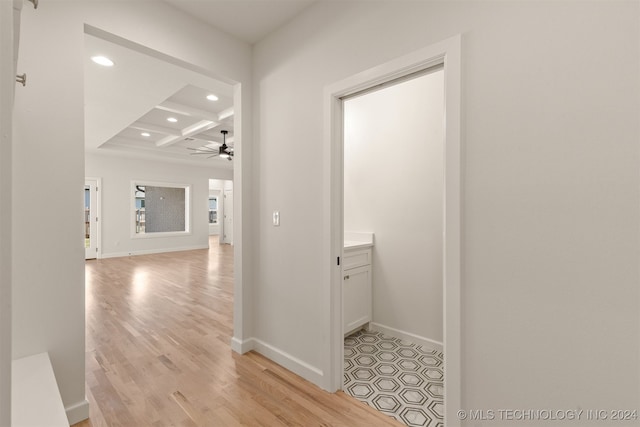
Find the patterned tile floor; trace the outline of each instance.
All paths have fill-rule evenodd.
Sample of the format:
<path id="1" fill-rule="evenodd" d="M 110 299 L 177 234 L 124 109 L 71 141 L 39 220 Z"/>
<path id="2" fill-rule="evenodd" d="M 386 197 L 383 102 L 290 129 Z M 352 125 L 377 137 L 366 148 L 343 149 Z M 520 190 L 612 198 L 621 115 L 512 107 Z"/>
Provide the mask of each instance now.
<path id="1" fill-rule="evenodd" d="M 346 393 L 409 426 L 443 427 L 443 353 L 377 332 L 361 330 L 345 338 L 344 384 L 343 388 Z"/>

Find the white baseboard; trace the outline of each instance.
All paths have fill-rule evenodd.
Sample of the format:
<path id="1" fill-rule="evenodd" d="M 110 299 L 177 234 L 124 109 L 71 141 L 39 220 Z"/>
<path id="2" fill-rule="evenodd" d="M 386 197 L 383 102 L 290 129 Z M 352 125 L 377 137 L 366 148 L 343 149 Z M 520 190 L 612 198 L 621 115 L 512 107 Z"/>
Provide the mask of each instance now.
<path id="1" fill-rule="evenodd" d="M 231 347 L 234 352 L 241 354 L 243 354 L 254 349 L 254 343 L 253 339 L 243 340 L 233 337 L 231 341 Z"/>
<path id="2" fill-rule="evenodd" d="M 75 404 L 66 407 L 65 410 L 69 422 L 69 426 L 85 420 L 89 418 L 89 401 L 85 398 L 84 400 Z"/>
<path id="3" fill-rule="evenodd" d="M 156 249 L 142 250 L 126 252 L 122 252 L 102 253 L 101 257 L 102 259 L 109 258 L 125 257 L 130 256 L 145 255 L 161 253 L 176 252 L 192 250 L 203 249 L 208 249 L 208 244 L 206 245 L 199 245 L 187 247 L 170 248 Z"/>
<path id="4" fill-rule="evenodd" d="M 253 350 L 257 352 L 287 369 L 311 382 L 318 385 L 323 383 L 324 379 L 323 371 L 289 354 L 284 351 L 273 346 L 258 339 L 253 338 L 242 341 L 232 338 L 232 349 L 239 353 L 243 353 L 247 351 Z"/>
<path id="5" fill-rule="evenodd" d="M 405 340 L 410 341 L 418 345 L 436 350 L 442 352 L 443 350 L 443 343 L 408 332 L 389 327 L 372 321 L 369 325 L 371 330 L 383 333 L 383 334 L 388 335 Z"/>

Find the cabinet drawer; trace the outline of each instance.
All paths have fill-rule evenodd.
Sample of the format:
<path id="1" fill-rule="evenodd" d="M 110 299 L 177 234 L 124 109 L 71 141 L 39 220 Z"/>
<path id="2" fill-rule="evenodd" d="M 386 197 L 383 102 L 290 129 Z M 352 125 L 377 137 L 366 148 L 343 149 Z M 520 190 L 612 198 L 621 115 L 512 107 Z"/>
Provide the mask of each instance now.
<path id="1" fill-rule="evenodd" d="M 356 250 L 350 250 L 344 252 L 343 265 L 343 270 L 345 270 L 371 264 L 371 249 L 360 249 Z"/>

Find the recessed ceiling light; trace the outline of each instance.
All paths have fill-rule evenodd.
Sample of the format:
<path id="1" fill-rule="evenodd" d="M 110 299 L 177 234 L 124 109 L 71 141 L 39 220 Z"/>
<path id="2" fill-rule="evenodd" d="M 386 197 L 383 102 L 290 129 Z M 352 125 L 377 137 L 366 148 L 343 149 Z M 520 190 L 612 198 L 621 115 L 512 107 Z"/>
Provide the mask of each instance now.
<path id="1" fill-rule="evenodd" d="M 167 121 L 174 123 L 176 123 L 178 120 L 177 119 L 173 117 L 169 117 L 168 119 L 167 117 Z"/>
<path id="2" fill-rule="evenodd" d="M 216 95 L 212 94 L 208 94 L 206 98 L 211 101 L 217 101 L 219 99 Z"/>
<path id="3" fill-rule="evenodd" d="M 142 132 L 141 135 L 141 136 L 146 137 L 152 136 L 149 134 L 151 133 L 146 132 Z"/>
<path id="4" fill-rule="evenodd" d="M 92 61 L 98 64 L 103 66 L 110 67 L 114 65 L 114 62 L 110 59 L 104 56 L 95 56 L 91 57 Z"/>

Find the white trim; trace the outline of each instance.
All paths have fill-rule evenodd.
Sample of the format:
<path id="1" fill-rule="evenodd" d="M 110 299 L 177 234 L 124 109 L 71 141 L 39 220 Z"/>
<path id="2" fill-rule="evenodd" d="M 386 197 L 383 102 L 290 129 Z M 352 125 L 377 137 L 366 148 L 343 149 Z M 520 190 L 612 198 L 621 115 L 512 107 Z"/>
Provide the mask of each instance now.
<path id="1" fill-rule="evenodd" d="M 198 245 L 186 247 L 168 248 L 159 249 L 139 250 L 127 252 L 122 252 L 108 253 L 102 254 L 102 258 L 114 258 L 131 256 L 144 255 L 173 252 L 187 251 L 192 250 L 205 249 L 209 248 L 208 244 L 204 245 Z"/>
<path id="2" fill-rule="evenodd" d="M 88 400 L 86 398 L 81 401 L 71 405 L 65 407 L 65 410 L 69 424 L 69 425 L 73 425 L 89 418 L 90 412 L 89 413 L 90 407 Z"/>
<path id="3" fill-rule="evenodd" d="M 462 408 L 461 347 L 461 276 L 462 262 L 461 258 L 462 224 L 462 157 L 461 134 L 461 36 L 448 39 L 445 49 L 445 151 L 444 207 L 443 308 L 444 325 L 443 338 L 444 366 L 445 374 L 444 385 L 445 389 L 444 402 L 445 411 L 444 424 L 453 427 L 462 425 L 456 412 Z"/>
<path id="4" fill-rule="evenodd" d="M 0 112 L 0 198 L 1 202 L 0 207 L 0 261 L 0 425 L 11 425 L 11 397 L 12 377 L 11 373 L 12 355 L 12 287 L 13 283 L 11 270 L 13 249 L 12 236 L 16 235 L 12 230 L 12 213 L 13 207 L 12 184 L 13 178 L 12 167 L 13 123 L 13 107 L 14 99 L 17 52 L 19 41 L 20 10 L 22 6 L 22 1 L 14 0 L 12 9 L 11 3 L 4 1 L 0 2 L 0 57 Z"/>
<path id="5" fill-rule="evenodd" d="M 190 231 L 175 231 L 171 232 L 162 232 L 142 233 L 138 233 L 130 238 L 134 239 L 144 239 L 165 238 L 174 237 L 189 236 L 194 234 Z"/>
<path id="6" fill-rule="evenodd" d="M 221 194 L 224 195 L 224 190 L 231 181 L 230 187 L 234 190 L 232 213 L 233 217 L 232 230 L 234 262 L 233 336 L 241 340 L 253 334 L 251 329 L 252 305 L 250 289 L 252 285 L 251 255 L 252 247 L 252 238 L 249 232 L 251 220 L 250 206 L 251 202 L 250 198 L 251 166 L 252 160 L 250 147 L 245 153 L 245 142 L 248 146 L 252 136 L 251 132 L 250 113 L 251 109 L 250 94 L 248 90 L 243 90 L 242 83 L 236 83 L 234 87 L 234 158 L 233 179 L 224 182 Z M 220 234 L 224 232 L 224 218 L 222 218 Z M 221 208 L 224 216 L 224 196 Z M 247 209 L 242 208 L 247 198 Z M 244 118 L 245 111 L 250 115 Z M 243 103 L 243 97 L 246 102 L 246 108 Z M 248 219 L 245 223 L 245 214 Z"/>
<path id="7" fill-rule="evenodd" d="M 231 341 L 231 347 L 233 351 L 240 354 L 244 354 L 254 349 L 254 343 L 253 339 L 241 340 L 235 337 L 233 337 Z"/>
<path id="8" fill-rule="evenodd" d="M 136 220 L 135 216 L 131 216 L 130 235 L 131 239 L 146 239 L 151 238 L 174 237 L 193 235 L 191 228 L 192 220 L 192 185 L 172 182 L 162 182 L 143 180 L 137 180 L 133 179 L 130 184 L 130 192 L 131 211 L 132 213 L 136 211 L 136 199 L 135 195 L 137 186 L 146 186 L 176 188 L 183 188 L 185 191 L 185 230 L 181 231 L 142 233 L 136 232 Z"/>
<path id="9" fill-rule="evenodd" d="M 286 352 L 260 340 L 255 338 L 250 339 L 245 341 L 246 345 L 251 347 L 251 349 L 259 353 L 278 364 L 290 371 L 316 384 L 320 384 L 324 379 L 323 371 L 291 355 Z"/>
<path id="10" fill-rule="evenodd" d="M 101 245 L 102 239 L 102 205 L 102 178 L 94 177 L 85 177 L 85 186 L 87 181 L 95 181 L 96 185 L 96 193 L 95 200 L 96 204 L 95 209 L 95 213 L 98 218 L 96 226 L 96 244 L 97 250 L 96 255 L 96 259 L 102 258 L 102 249 Z"/>
<path id="11" fill-rule="evenodd" d="M 320 385 L 328 391 L 338 390 L 342 386 L 343 354 L 341 279 L 341 267 L 335 262 L 343 253 L 343 183 L 342 98 L 377 85 L 444 63 L 445 105 L 445 135 L 443 284 L 445 376 L 444 384 L 445 394 L 444 402 L 445 412 L 444 425 L 453 427 L 461 425 L 455 414 L 461 407 L 461 317 L 460 298 L 461 262 L 461 118 L 461 36 L 458 35 L 380 65 L 325 87 L 324 94 L 323 194 L 323 284 L 322 304 L 323 308 L 323 334 L 326 338 L 322 360 L 327 374 Z"/>
<path id="12" fill-rule="evenodd" d="M 219 221 L 220 229 L 219 228 L 220 243 L 233 245 L 234 241 L 234 210 L 235 204 L 234 188 L 223 188 L 221 191 L 222 199 L 221 197 L 222 202 L 218 206 L 222 208 L 220 217 L 222 221 Z M 227 215 L 229 209 L 230 210 L 231 224 L 231 238 L 227 237 L 229 233 L 225 226 L 225 219 Z M 226 203 L 229 193 L 233 202 L 230 206 Z"/>
<path id="13" fill-rule="evenodd" d="M 405 331 L 404 331 L 374 322 L 370 322 L 369 325 L 370 330 L 376 331 L 394 337 L 411 342 L 415 344 L 442 352 L 443 350 L 443 343 L 439 341 L 434 340 Z"/>

